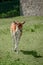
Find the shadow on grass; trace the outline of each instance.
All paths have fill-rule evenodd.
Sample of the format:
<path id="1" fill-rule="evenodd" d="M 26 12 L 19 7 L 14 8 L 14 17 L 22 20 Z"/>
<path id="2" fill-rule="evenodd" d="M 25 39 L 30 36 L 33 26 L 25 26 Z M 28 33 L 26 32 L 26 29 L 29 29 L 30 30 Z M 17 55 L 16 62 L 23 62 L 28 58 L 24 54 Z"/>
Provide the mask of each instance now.
<path id="1" fill-rule="evenodd" d="M 31 55 L 37 58 L 41 58 L 42 56 L 41 57 L 40 53 L 39 56 L 37 52 L 32 50 L 33 51 L 29 51 L 19 50 L 25 55 Z"/>

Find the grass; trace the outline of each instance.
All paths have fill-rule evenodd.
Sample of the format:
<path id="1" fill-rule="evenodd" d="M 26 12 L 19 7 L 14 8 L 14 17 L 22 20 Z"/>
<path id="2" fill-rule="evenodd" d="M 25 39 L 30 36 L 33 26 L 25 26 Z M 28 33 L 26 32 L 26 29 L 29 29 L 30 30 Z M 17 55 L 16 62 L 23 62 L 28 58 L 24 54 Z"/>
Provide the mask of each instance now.
<path id="1" fill-rule="evenodd" d="M 5 18 L 1 19 L 0 20 L 0 65 L 43 65 L 43 17 L 41 16 L 37 16 L 31 17 L 33 16 L 29 17 L 23 17 L 19 16 L 21 17 L 17 17 L 13 18 L 15 17 L 11 18 L 7 18 L 3 19 Z M 19 43 L 20 43 L 19 46 L 20 51 L 18 55 L 16 52 L 12 51 L 12 41 L 10 33 L 10 25 L 12 21 L 16 20 L 15 21 L 17 20 L 21 22 L 25 20 L 26 22 L 24 25 L 23 30 L 23 34 Z"/>

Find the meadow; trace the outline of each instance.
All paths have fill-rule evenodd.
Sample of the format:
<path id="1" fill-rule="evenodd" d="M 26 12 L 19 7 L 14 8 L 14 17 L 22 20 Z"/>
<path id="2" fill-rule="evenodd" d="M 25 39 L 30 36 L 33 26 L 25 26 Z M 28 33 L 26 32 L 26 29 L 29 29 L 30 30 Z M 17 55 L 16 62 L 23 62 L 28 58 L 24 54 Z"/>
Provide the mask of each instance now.
<path id="1" fill-rule="evenodd" d="M 31 17 L 26 16 L 28 17 L 24 16 L 22 17 L 21 15 L 20 17 L 6 18 L 1 18 L 0 21 L 0 65 L 43 65 L 43 16 L 29 16 Z M 19 53 L 17 54 L 16 52 L 12 51 L 12 39 L 10 33 L 10 25 L 12 21 L 18 21 L 23 22 L 21 21 L 26 21 L 26 22 L 23 27 L 23 33 L 19 43 Z"/>

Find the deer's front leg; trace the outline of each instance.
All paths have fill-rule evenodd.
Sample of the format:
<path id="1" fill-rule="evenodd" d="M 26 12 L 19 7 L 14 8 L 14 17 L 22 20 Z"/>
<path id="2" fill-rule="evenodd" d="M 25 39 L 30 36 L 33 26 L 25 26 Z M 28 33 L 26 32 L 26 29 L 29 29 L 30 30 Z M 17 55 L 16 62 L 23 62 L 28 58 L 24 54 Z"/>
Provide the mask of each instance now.
<path id="1" fill-rule="evenodd" d="M 15 35 L 16 34 L 12 33 L 12 50 L 16 49 L 15 48 L 15 37 L 14 39 Z"/>
<path id="2" fill-rule="evenodd" d="M 20 38 L 18 37 L 20 37 L 18 33 L 16 33 L 15 36 L 15 51 L 19 52 L 18 51 L 18 46 Z"/>

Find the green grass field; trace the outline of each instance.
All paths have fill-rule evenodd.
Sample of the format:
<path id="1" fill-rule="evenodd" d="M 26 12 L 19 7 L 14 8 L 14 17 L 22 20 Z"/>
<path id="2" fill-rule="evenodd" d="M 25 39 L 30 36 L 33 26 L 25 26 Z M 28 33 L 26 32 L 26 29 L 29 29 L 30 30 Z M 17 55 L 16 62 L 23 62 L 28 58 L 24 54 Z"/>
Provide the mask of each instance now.
<path id="1" fill-rule="evenodd" d="M 37 16 L 31 17 L 33 16 L 29 17 L 19 17 L 11 18 L 7 18 L 3 19 L 5 18 L 1 19 L 0 20 L 0 65 L 43 65 L 43 17 L 41 16 L 37 17 L 39 16 L 35 17 Z M 26 22 L 24 25 L 23 29 L 23 33 L 21 39 L 19 43 L 19 49 L 20 51 L 18 55 L 16 52 L 12 51 L 12 41 L 10 33 L 10 25 L 12 21 L 16 20 L 15 21 L 17 20 L 21 22 L 23 21 L 27 21 Z"/>

